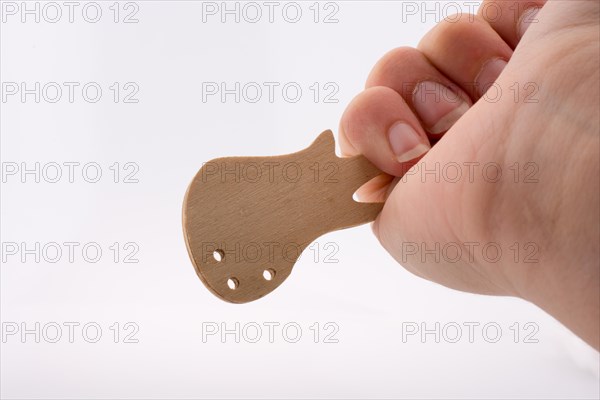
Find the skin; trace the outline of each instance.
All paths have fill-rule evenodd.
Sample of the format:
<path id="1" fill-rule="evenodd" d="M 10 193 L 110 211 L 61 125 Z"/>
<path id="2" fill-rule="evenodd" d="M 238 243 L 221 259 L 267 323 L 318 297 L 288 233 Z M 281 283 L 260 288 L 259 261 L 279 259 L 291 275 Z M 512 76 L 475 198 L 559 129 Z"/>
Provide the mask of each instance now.
<path id="1" fill-rule="evenodd" d="M 476 16 L 464 14 L 443 20 L 422 39 L 417 48 L 397 48 L 385 55 L 373 68 L 364 90 L 350 103 L 340 122 L 339 142 L 344 155 L 363 154 L 385 173 L 359 190 L 361 201 L 385 201 L 385 207 L 372 228 L 384 248 L 404 267 L 416 275 L 454 289 L 483 294 L 520 297 L 541 307 L 596 349 L 600 347 L 600 223 L 600 115 L 600 1 L 485 0 Z M 435 96 L 427 101 L 415 95 L 420 82 L 437 82 L 454 94 L 452 105 Z M 448 244 L 458 245 L 463 252 L 439 259 L 424 251 L 438 245 L 442 248 Z M 441 168 L 459 165 L 462 178 L 456 181 L 454 172 L 439 176 L 419 174 L 425 169 L 434 170 L 436 164 Z M 481 248 L 490 242 L 503 251 L 500 258 L 485 255 Z M 503 173 L 497 181 L 492 170 L 485 178 L 481 166 L 491 164 Z M 413 134 L 395 128 L 399 122 L 412 128 Z M 467 179 L 469 165 L 477 165 L 471 179 Z M 485 91 L 492 82 L 499 92 Z"/>

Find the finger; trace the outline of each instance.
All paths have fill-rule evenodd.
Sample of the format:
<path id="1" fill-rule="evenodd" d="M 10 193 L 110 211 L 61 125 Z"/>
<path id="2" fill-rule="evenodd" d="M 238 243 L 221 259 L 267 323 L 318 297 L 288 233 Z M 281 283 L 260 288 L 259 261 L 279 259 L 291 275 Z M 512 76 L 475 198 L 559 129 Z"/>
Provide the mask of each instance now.
<path id="1" fill-rule="evenodd" d="M 430 149 L 429 141 L 417 118 L 399 94 L 395 91 L 387 87 L 372 87 L 359 94 L 347 108 L 342 117 L 339 131 L 342 153 L 346 155 L 362 154 L 380 169 L 390 175 L 397 176 L 402 176 L 411 165 Z"/>
<path id="2" fill-rule="evenodd" d="M 366 87 L 381 86 L 387 86 L 398 92 L 418 117 L 431 139 L 437 140 L 444 133 L 468 110 L 472 103 L 468 95 L 449 79 L 445 76 L 417 49 L 406 47 L 402 47 L 392 50 L 381 58 L 372 70 L 367 81 Z"/>
<path id="3" fill-rule="evenodd" d="M 478 15 L 482 17 L 499 35 L 508 44 L 514 49 L 518 44 L 522 36 L 530 25 L 537 22 L 536 15 L 546 2 L 546 0 L 484 0 L 478 11 Z"/>
<path id="4" fill-rule="evenodd" d="M 421 41 L 418 47 L 435 66 L 447 76 L 460 86 L 475 100 L 479 99 L 495 81 L 512 55 L 512 50 L 487 22 L 480 17 L 469 14 L 460 14 L 444 20 L 431 30 Z"/>

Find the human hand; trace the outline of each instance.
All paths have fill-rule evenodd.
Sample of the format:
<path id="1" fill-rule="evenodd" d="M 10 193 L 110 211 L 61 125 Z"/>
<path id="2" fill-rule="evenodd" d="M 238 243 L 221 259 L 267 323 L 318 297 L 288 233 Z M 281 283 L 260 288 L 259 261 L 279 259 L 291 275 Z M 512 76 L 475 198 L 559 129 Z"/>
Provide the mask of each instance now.
<path id="1" fill-rule="evenodd" d="M 387 174 L 361 188 L 361 201 L 386 200 L 385 207 L 373 226 L 376 236 L 396 260 L 416 275 L 459 290 L 485 294 L 517 296 L 538 304 L 598 350 L 600 313 L 599 278 L 600 198 L 599 194 L 600 102 L 599 31 L 600 5 L 599 1 L 485 0 L 479 14 L 450 17 L 436 26 L 423 38 L 417 49 L 399 48 L 388 53 L 376 64 L 367 81 L 366 89 L 353 100 L 341 119 L 339 138 L 344 155 L 363 154 Z"/>

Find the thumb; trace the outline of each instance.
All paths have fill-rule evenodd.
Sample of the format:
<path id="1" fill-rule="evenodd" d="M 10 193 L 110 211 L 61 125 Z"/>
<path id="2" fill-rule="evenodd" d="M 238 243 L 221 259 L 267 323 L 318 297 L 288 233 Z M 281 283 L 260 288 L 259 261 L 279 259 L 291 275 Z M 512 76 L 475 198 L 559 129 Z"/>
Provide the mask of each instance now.
<path id="1" fill-rule="evenodd" d="M 436 181 L 436 177 L 427 175 L 430 168 L 435 175 L 435 167 L 431 166 L 439 163 L 436 156 L 436 150 L 441 143 L 435 147 L 410 169 L 405 175 L 398 179 L 397 183 L 387 198 L 384 208 L 372 226 L 374 233 L 384 248 L 393 256 L 395 260 L 408 270 L 421 277 L 431 279 L 436 275 L 429 270 L 439 268 L 439 258 L 433 253 L 440 242 L 450 241 L 452 236 L 447 224 L 440 221 L 448 221 L 447 209 L 444 203 L 443 189 Z"/>
<path id="2" fill-rule="evenodd" d="M 489 236 L 481 222 L 486 213 L 485 204 L 481 198 L 482 191 L 477 182 L 470 182 L 464 176 L 464 168 L 474 156 L 462 145 L 465 139 L 459 130 L 465 125 L 460 121 L 435 146 L 400 179 L 389 196 L 381 213 L 373 224 L 373 230 L 383 247 L 406 269 L 418 276 L 458 290 L 486 294 L 504 294 L 506 290 L 498 286 L 478 264 L 480 260 L 476 254 Z M 457 173 L 462 174 L 462 180 L 453 180 Z"/>

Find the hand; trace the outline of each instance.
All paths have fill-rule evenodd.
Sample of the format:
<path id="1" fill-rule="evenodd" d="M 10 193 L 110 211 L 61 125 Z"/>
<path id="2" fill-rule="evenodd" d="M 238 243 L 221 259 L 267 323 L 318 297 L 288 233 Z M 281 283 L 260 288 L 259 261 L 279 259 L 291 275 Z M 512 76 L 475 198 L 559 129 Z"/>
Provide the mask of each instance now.
<path id="1" fill-rule="evenodd" d="M 424 36 L 417 49 L 399 48 L 388 53 L 376 64 L 367 81 L 366 89 L 355 98 L 344 113 L 340 126 L 340 144 L 344 155 L 363 154 L 386 173 L 360 190 L 361 201 L 386 200 L 385 207 L 372 228 L 382 244 L 405 268 L 419 276 L 459 290 L 485 294 L 518 296 L 533 302 L 554 316 L 598 350 L 599 346 L 600 301 L 599 286 L 600 191 L 599 182 L 600 93 L 599 40 L 600 1 L 485 0 L 477 16 L 465 14 L 447 18 Z"/>

